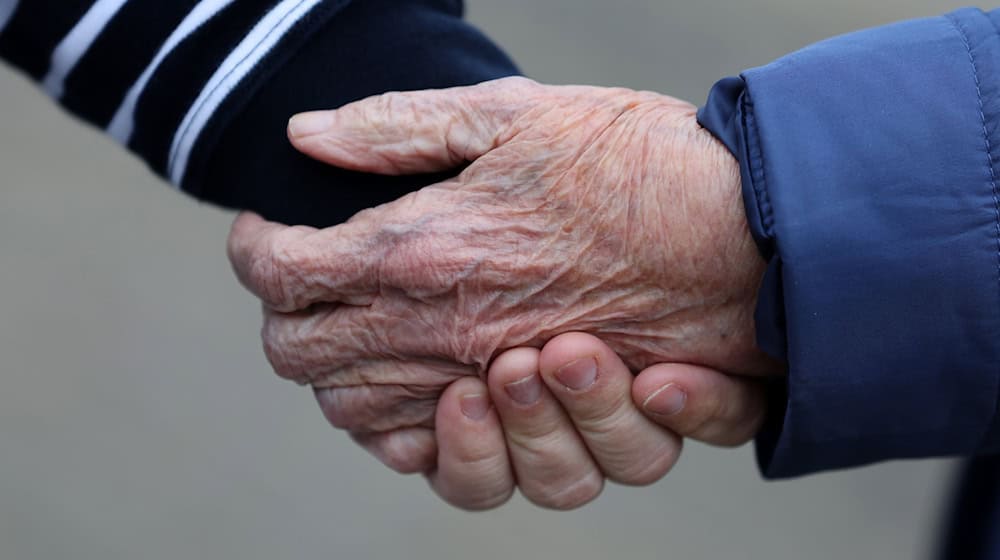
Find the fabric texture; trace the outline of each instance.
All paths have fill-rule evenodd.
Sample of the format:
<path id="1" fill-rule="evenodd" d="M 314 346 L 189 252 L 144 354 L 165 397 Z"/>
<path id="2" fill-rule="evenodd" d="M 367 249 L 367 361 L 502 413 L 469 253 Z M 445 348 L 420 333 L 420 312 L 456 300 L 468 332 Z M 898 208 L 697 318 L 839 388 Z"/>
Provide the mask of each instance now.
<path id="1" fill-rule="evenodd" d="M 725 141 L 740 159 L 748 213 L 756 239 L 770 262 L 770 293 L 763 294 L 761 314 L 772 320 L 759 326 L 769 350 L 786 358 L 790 368 L 787 405 L 779 431 L 760 440 L 762 465 L 770 476 L 789 476 L 895 458 L 986 453 L 998 449 L 995 421 L 1000 373 L 1000 220 L 995 147 L 1000 149 L 1000 38 L 989 17 L 977 10 L 963 10 L 946 16 L 897 24 L 831 39 L 719 84 L 701 115 L 701 122 Z"/>
<path id="2" fill-rule="evenodd" d="M 254 209 L 271 220 L 322 227 L 339 223 L 360 210 L 397 199 L 404 194 L 445 178 L 448 174 L 392 177 L 349 172 L 313 160 L 296 151 L 288 142 L 285 131 L 288 117 L 300 111 L 335 108 L 349 102 L 389 90 L 410 90 L 468 85 L 519 73 L 508 57 L 483 35 L 462 19 L 459 5 L 436 1 L 402 2 L 395 0 L 367 0 L 350 4 L 317 33 L 267 81 L 221 133 L 203 177 L 190 177 L 192 185 L 203 185 L 194 195 L 223 206 Z"/>
<path id="3" fill-rule="evenodd" d="M 287 223 L 326 226 L 344 221 L 359 210 L 386 202 L 447 176 L 384 177 L 348 172 L 320 164 L 296 152 L 286 140 L 285 125 L 293 114 L 306 110 L 327 109 L 385 91 L 468 85 L 519 73 L 506 54 L 463 20 L 461 0 L 181 0 L 165 4 L 151 0 L 35 0 L 27 2 L 0 1 L 6 25 L 0 28 L 0 56 L 26 72 L 73 114 L 105 130 L 145 160 L 154 171 L 201 200 L 228 207 L 253 210 L 270 219 Z"/>
<path id="4" fill-rule="evenodd" d="M 118 139 L 145 160 L 153 170 L 191 193 L 200 187 L 188 181 L 188 175 L 204 176 L 203 168 L 219 132 L 267 80 L 313 32 L 348 4 L 349 0 L 181 0 L 166 4 L 152 0 L 34 0 L 14 3 L 0 34 L 0 56 L 41 83 L 44 89 L 72 113 L 103 129 L 109 126 L 114 115 L 131 103 L 131 126 Z M 172 40 L 175 31 L 195 13 L 209 13 L 177 41 Z"/>
<path id="5" fill-rule="evenodd" d="M 961 498 L 949 558 L 1000 558 L 1000 547 L 996 460 L 989 455 L 1000 451 L 997 411 L 1000 382 L 1000 53 L 999 13 L 967 9 L 939 17 L 904 22 L 830 39 L 716 84 L 698 120 L 727 146 L 740 162 L 745 205 L 755 240 L 769 264 L 756 315 L 760 347 L 789 364 L 787 383 L 776 388 L 773 414 L 757 441 L 758 458 L 765 477 L 782 478 L 894 459 L 940 456 L 976 457 Z"/>

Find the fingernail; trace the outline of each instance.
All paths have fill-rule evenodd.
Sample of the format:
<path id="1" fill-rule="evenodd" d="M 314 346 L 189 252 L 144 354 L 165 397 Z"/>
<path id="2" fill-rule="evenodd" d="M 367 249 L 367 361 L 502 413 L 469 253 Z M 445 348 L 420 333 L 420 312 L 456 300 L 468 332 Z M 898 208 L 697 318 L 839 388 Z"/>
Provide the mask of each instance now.
<path id="1" fill-rule="evenodd" d="M 504 389 L 508 396 L 515 402 L 522 405 L 531 405 L 538 401 L 541 395 L 542 386 L 539 378 L 537 374 L 533 374 L 520 380 L 506 384 Z"/>
<path id="2" fill-rule="evenodd" d="M 685 392 L 679 387 L 673 384 L 668 384 L 655 392 L 646 399 L 643 404 L 643 408 L 650 413 L 661 416 L 671 416 L 680 413 L 685 407 L 687 396 Z"/>
<path id="3" fill-rule="evenodd" d="M 476 421 L 482 420 L 488 413 L 491 405 L 488 397 L 484 394 L 477 394 L 475 395 L 469 395 L 461 398 L 460 403 L 460 409 L 465 416 L 470 419 Z"/>
<path id="4" fill-rule="evenodd" d="M 293 116 L 288 123 L 288 135 L 294 138 L 299 138 L 319 134 L 329 127 L 330 118 L 327 112 L 323 111 L 312 111 L 314 112 L 301 113 Z"/>
<path id="5" fill-rule="evenodd" d="M 596 380 L 597 374 L 597 364 L 594 358 L 591 357 L 579 359 L 564 366 L 555 373 L 555 377 L 564 385 L 571 390 L 583 390 L 593 385 Z"/>

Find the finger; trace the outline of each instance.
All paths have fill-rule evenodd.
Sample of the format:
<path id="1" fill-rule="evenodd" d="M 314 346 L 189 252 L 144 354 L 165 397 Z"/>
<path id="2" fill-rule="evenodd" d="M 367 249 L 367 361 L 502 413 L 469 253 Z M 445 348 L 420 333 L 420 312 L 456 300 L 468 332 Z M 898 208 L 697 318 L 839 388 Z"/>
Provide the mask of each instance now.
<path id="1" fill-rule="evenodd" d="M 520 491 L 528 499 L 539 506 L 562 510 L 575 509 L 596 498 L 602 490 L 604 478 L 570 420 L 559 403 L 544 386 L 538 371 L 539 350 L 531 348 L 520 348 L 502 353 L 491 365 L 487 380 L 491 397 L 499 414 L 507 443 L 508 451 Z"/>
<path id="2" fill-rule="evenodd" d="M 764 386 L 760 380 L 728 375 L 705 367 L 682 364 L 659 364 L 649 367 L 638 375 L 632 387 L 633 400 L 654 422 L 683 436 L 718 446 L 735 446 L 744 444 L 755 436 L 764 421 L 766 406 Z"/>
<path id="3" fill-rule="evenodd" d="M 584 333 L 568 333 L 554 338 L 544 347 L 540 356 L 540 369 L 543 380 L 568 413 L 596 461 L 608 478 L 626 484 L 641 485 L 653 483 L 661 478 L 672 468 L 679 456 L 682 444 L 679 437 L 648 419 L 630 399 L 633 376 L 617 354 L 597 338 Z"/>
<path id="4" fill-rule="evenodd" d="M 378 262 L 385 247 L 379 248 L 375 235 L 376 225 L 367 219 L 354 220 L 322 231 L 300 225 L 292 227 L 267 221 L 253 213 L 243 212 L 234 221 L 228 240 L 228 257 L 240 283 L 272 309 L 289 312 L 304 309 L 317 302 L 341 302 L 354 305 L 367 305 L 378 292 Z"/>
<path id="5" fill-rule="evenodd" d="M 253 212 L 241 212 L 233 222 L 227 241 L 227 254 L 233 269 L 240 283 L 253 294 L 266 300 L 271 298 L 271 293 L 280 287 L 268 284 L 262 285 L 261 278 L 269 278 L 280 260 L 278 256 L 278 247 L 295 244 L 305 238 L 313 229 L 304 227 L 291 227 L 268 221 Z"/>
<path id="6" fill-rule="evenodd" d="M 442 391 L 440 387 L 430 387 L 395 385 L 360 385 L 347 387 L 315 389 L 316 399 L 326 419 L 334 427 L 351 431 L 374 432 L 385 432 L 401 428 L 418 427 L 432 427 L 438 399 Z"/>
<path id="7" fill-rule="evenodd" d="M 388 467 L 402 474 L 412 474 L 425 472 L 434 468 L 437 457 L 437 449 L 436 436 L 434 430 L 429 428 L 405 428 L 387 432 L 367 433 L 352 433 L 351 437 L 367 451 Z"/>
<path id="8" fill-rule="evenodd" d="M 457 183 L 444 182 L 411 193 L 393 202 L 360 212 L 343 224 L 321 230 L 300 226 L 290 227 L 266 221 L 254 214 L 242 213 L 232 225 L 228 247 L 230 260 L 240 282 L 269 308 L 283 312 L 302 310 L 317 303 L 334 302 L 357 306 L 368 306 L 378 295 L 395 290 L 434 294 L 442 290 L 441 283 L 468 265 L 470 249 L 457 236 L 449 236 L 434 224 L 435 212 L 456 206 Z"/>
<path id="9" fill-rule="evenodd" d="M 487 387 L 479 379 L 467 378 L 456 381 L 444 393 L 439 404 L 435 423 L 438 440 L 437 467 L 426 475 L 432 487 L 445 501 L 459 508 L 470 510 L 483 510 L 498 507 L 509 499 L 514 489 L 514 480 L 499 419 L 489 400 Z"/>
<path id="10" fill-rule="evenodd" d="M 302 152 L 321 161 L 346 169 L 385 174 L 401 174 L 447 170 L 476 159 L 503 142 L 505 134 L 516 117 L 531 105 L 526 100 L 539 84 L 523 78 L 507 78 L 475 86 L 414 92 L 393 92 L 355 102 L 336 110 L 305 113 L 293 117 L 289 122 L 288 135 L 293 145 Z"/>
<path id="11" fill-rule="evenodd" d="M 372 384 L 390 384 L 444 386 L 458 377 L 480 374 L 480 366 L 458 363 L 459 356 L 448 355 L 455 348 L 449 345 L 450 336 L 446 332 L 447 328 L 428 329 L 428 314 L 421 315 L 422 306 L 414 301 L 412 307 L 390 313 L 379 306 L 365 307 L 317 305 L 305 312 L 291 313 L 276 313 L 265 310 L 265 318 L 261 333 L 265 355 L 278 375 L 298 383 L 326 387 Z"/>

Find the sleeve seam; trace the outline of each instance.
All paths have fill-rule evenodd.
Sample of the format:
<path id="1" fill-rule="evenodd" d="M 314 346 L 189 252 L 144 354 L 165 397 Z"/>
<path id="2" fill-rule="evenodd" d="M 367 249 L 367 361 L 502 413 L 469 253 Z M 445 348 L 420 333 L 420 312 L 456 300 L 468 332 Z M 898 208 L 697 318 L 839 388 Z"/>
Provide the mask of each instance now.
<path id="1" fill-rule="evenodd" d="M 774 214 L 767 184 L 763 154 L 753 112 L 753 105 L 749 98 L 749 91 L 745 90 L 740 100 L 741 108 L 740 112 L 747 160 L 750 173 L 750 178 L 764 233 L 767 238 L 774 239 Z"/>
<path id="2" fill-rule="evenodd" d="M 959 35 L 966 50 L 971 68 L 976 92 L 979 113 L 986 152 L 990 183 L 992 190 L 996 220 L 997 260 L 997 286 L 1000 291 L 1000 195 L 997 184 L 997 174 L 993 164 L 993 148 L 990 139 L 985 111 L 978 65 L 974 51 L 969 40 L 969 34 L 959 19 L 950 13 L 947 18 Z M 996 423 L 1000 414 L 1000 402 L 995 402 L 993 414 L 985 432 L 981 439 L 979 449 L 987 444 L 992 431 L 989 427 Z"/>

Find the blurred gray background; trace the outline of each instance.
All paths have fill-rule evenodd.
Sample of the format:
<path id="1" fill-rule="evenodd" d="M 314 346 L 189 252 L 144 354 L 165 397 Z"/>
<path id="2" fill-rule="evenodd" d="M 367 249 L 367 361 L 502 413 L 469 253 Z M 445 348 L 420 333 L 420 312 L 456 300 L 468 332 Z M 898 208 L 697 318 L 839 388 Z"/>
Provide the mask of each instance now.
<path id="1" fill-rule="evenodd" d="M 749 447 L 731 452 L 692 445 L 674 472 L 658 485 L 642 489 L 610 487 L 597 502 L 573 514 L 541 511 L 518 498 L 495 513 L 469 514 L 452 510 L 433 497 L 420 478 L 394 475 L 325 424 L 309 392 L 273 377 L 258 346 L 258 305 L 236 285 L 223 255 L 230 215 L 177 195 L 106 138 L 67 117 L 18 74 L 0 66 L 0 495 L 0 559 L 353 558 L 610 558 L 919 559 L 928 557 L 946 501 L 953 465 L 940 461 L 899 463 L 781 483 L 761 482 Z M 920 0 L 688 0 L 468 0 L 470 18 L 506 47 L 532 76 L 542 81 L 619 85 L 656 90 L 699 102 L 714 80 L 838 32 L 959 8 L 960 2 Z"/>

